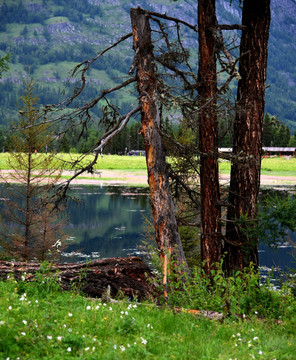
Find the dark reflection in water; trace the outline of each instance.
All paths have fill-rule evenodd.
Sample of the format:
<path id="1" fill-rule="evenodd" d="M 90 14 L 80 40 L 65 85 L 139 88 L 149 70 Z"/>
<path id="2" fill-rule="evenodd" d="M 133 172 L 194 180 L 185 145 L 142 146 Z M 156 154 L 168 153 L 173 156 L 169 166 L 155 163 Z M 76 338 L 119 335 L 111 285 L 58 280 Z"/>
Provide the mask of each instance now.
<path id="1" fill-rule="evenodd" d="M 73 202 L 70 203 L 68 208 L 69 218 L 69 224 L 65 230 L 73 237 L 74 244 L 70 245 L 66 252 L 80 251 L 82 254 L 81 258 L 86 256 L 97 257 L 112 257 L 127 256 L 128 254 L 137 252 L 137 246 L 141 243 L 144 223 L 144 217 L 150 217 L 150 211 L 148 190 L 143 188 L 111 187 L 84 186 L 73 188 L 73 192 L 80 201 L 78 204 Z"/>
<path id="2" fill-rule="evenodd" d="M 137 247 L 143 239 L 142 235 L 144 231 L 144 217 L 151 217 L 151 213 L 149 201 L 148 189 L 138 188 L 132 188 L 111 186 L 107 187 L 87 186 L 73 188 L 73 193 L 81 200 L 81 204 L 70 203 L 69 210 L 70 223 L 65 230 L 75 238 L 75 243 L 68 248 L 68 252 L 81 250 L 82 256 L 78 257 L 78 260 L 82 260 L 86 257 L 109 257 L 126 256 L 129 254 L 138 254 Z M 292 255 L 293 251 L 292 245 L 288 242 L 284 244 L 280 244 L 277 250 L 272 249 L 264 244 L 260 244 L 259 249 L 259 264 L 268 268 L 275 267 L 279 267 L 284 270 L 291 268 L 296 269 L 295 259 Z M 290 239 L 296 242 L 296 234 L 290 234 Z"/>

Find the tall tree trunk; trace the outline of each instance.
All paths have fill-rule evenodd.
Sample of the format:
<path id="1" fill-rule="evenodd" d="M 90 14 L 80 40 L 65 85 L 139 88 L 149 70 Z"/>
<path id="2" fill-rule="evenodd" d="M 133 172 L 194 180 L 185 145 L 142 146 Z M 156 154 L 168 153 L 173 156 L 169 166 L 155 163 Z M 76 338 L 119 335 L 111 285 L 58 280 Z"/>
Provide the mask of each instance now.
<path id="1" fill-rule="evenodd" d="M 166 264 L 167 256 L 174 255 L 176 261 L 180 264 L 187 266 L 179 234 L 175 216 L 174 205 L 170 190 L 165 156 L 163 151 L 162 140 L 159 132 L 160 122 L 160 118 L 158 108 L 158 92 L 157 88 L 158 84 L 155 69 L 153 51 L 153 46 L 151 40 L 151 31 L 149 23 L 149 18 L 141 8 L 136 9 L 131 9 L 131 20 L 133 33 L 135 56 L 135 65 L 137 68 L 137 84 L 141 109 L 141 117 L 142 127 L 141 132 L 143 136 L 145 149 L 152 210 L 153 214 L 156 240 L 161 257 Z"/>
<path id="2" fill-rule="evenodd" d="M 216 106 L 217 81 L 216 68 L 216 31 L 215 0 L 198 0 L 198 7 L 199 51 L 199 70 L 198 75 L 199 79 L 199 131 L 200 153 L 200 173 L 201 195 L 201 252 L 202 260 L 205 261 L 205 271 L 209 274 L 213 264 L 219 262 L 222 248 L 221 243 L 221 231 L 220 220 L 221 216 L 218 165 L 218 130 Z"/>
<path id="3" fill-rule="evenodd" d="M 225 265 L 227 270 L 237 269 L 241 270 L 252 262 L 258 267 L 257 237 L 253 235 L 247 234 L 245 230 L 252 227 L 257 214 L 257 205 L 260 182 L 261 156 L 265 94 L 265 88 L 270 17 L 270 0 L 244 0 L 242 22 L 245 28 L 242 33 L 240 52 L 241 57 L 239 66 L 240 78 L 238 84 L 233 150 L 234 160 L 232 160 L 229 202 L 226 232 L 226 240 L 224 248 L 225 254 Z M 236 220 L 247 216 L 247 222 L 240 226 Z"/>

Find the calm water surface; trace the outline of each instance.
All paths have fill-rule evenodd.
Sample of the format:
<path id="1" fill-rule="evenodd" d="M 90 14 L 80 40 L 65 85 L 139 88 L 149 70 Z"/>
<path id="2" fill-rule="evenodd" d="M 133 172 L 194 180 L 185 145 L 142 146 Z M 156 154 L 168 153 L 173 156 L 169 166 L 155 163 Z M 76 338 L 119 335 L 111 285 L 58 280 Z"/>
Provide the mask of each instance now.
<path id="1" fill-rule="evenodd" d="M 78 204 L 72 202 L 69 207 L 69 224 L 66 229 L 67 234 L 71 235 L 74 244 L 68 247 L 68 253 L 76 251 L 81 254 L 71 260 L 83 260 L 93 258 L 115 257 L 139 254 L 138 246 L 143 240 L 144 226 L 145 218 L 151 218 L 151 213 L 149 201 L 148 189 L 142 188 L 132 188 L 113 186 L 82 186 L 80 187 L 73 187 L 73 194 L 79 198 L 81 202 Z M 261 244 L 259 248 L 259 264 L 270 269 L 272 267 L 280 267 L 281 269 L 292 268 L 296 269 L 295 260 L 292 255 L 293 249 L 290 243 L 286 242 L 278 247 L 277 251 L 272 250 L 268 246 Z M 296 234 L 290 234 L 290 239 L 296 242 Z"/>

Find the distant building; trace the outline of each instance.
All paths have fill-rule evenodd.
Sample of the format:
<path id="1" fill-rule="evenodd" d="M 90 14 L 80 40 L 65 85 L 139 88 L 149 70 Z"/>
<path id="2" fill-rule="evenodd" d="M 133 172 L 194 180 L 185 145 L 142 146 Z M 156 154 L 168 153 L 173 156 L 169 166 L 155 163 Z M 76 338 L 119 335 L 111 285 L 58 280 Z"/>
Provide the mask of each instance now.
<path id="1" fill-rule="evenodd" d="M 133 156 L 145 156 L 145 154 L 146 154 L 144 150 L 132 150 L 128 152 L 128 155 Z"/>
<path id="2" fill-rule="evenodd" d="M 262 147 L 262 155 L 269 156 L 275 155 L 282 156 L 291 156 L 295 157 L 296 155 L 296 148 L 294 147 Z M 232 148 L 219 148 L 218 151 L 222 153 L 230 153 L 232 152 Z"/>

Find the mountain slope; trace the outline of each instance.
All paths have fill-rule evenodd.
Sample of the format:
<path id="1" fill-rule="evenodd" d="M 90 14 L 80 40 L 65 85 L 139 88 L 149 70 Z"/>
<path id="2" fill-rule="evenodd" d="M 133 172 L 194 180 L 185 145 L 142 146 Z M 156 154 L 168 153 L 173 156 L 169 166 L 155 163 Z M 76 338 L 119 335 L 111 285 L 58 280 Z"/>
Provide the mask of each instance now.
<path id="1" fill-rule="evenodd" d="M 125 34 L 131 32 L 129 13 L 130 8 L 139 6 L 155 11 L 178 17 L 192 24 L 196 24 L 196 1 L 188 0 L 173 2 L 169 0 L 136 1 L 124 0 L 111 0 L 107 2 L 103 0 L 0 0 L 0 57 L 10 51 L 12 58 L 11 70 L 0 81 L 0 124 L 6 124 L 10 118 L 16 116 L 16 104 L 17 93 L 22 85 L 22 80 L 30 67 L 31 74 L 37 83 L 37 92 L 43 104 L 58 102 L 64 89 L 69 93 L 75 86 L 71 83 L 65 88 L 70 70 L 79 62 L 92 57 Z M 269 51 L 268 80 L 269 87 L 266 93 L 266 110 L 280 120 L 288 124 L 292 130 L 296 130 L 296 45 L 295 41 L 296 25 L 296 0 L 278 0 L 272 2 L 272 18 Z M 132 62 L 133 53 L 131 40 L 117 51 L 104 57 L 91 72 L 89 79 L 89 87 L 84 97 L 95 96 L 101 88 L 113 85 L 121 79 L 125 77 Z M 229 0 L 218 0 L 217 5 L 217 13 L 219 22 L 227 23 L 240 22 L 240 11 L 237 0 L 230 7 Z M 135 98 L 128 92 L 123 98 L 117 99 L 118 105 L 125 107 Z M 196 45 L 196 34 L 191 34 L 185 45 L 194 49 Z"/>

